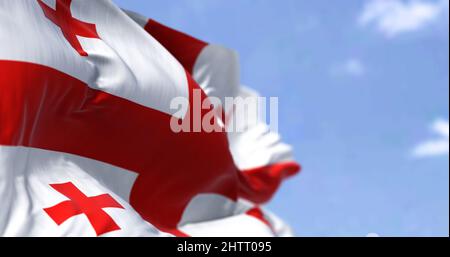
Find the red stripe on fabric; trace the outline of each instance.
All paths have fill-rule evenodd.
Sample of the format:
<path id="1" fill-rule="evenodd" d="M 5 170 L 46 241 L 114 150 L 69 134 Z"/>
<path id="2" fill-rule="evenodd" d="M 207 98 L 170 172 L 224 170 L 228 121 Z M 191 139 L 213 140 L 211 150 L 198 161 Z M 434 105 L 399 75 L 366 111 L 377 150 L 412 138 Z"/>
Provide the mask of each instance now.
<path id="1" fill-rule="evenodd" d="M 153 110 L 107 93 L 89 88 L 86 84 L 66 74 L 47 67 L 29 63 L 6 61 L 0 61 L 0 69 L 3 73 L 0 77 L 0 145 L 6 145 L 31 147 L 73 154 L 93 159 L 139 173 L 131 192 L 130 203 L 140 213 L 142 217 L 163 231 L 175 230 L 185 208 L 192 198 L 200 193 L 216 193 L 234 200 L 238 198 L 239 173 L 229 152 L 227 139 L 225 133 L 174 133 L 170 128 L 170 115 Z M 188 75 L 190 90 L 198 87 Z"/>
<path id="2" fill-rule="evenodd" d="M 244 171 L 242 175 L 245 186 L 241 186 L 240 196 L 260 204 L 269 201 L 278 189 L 282 181 L 286 178 L 296 175 L 300 170 L 300 165 L 293 162 L 291 163 L 280 163 L 252 169 Z M 144 29 L 158 40 L 192 75 L 195 62 L 201 52 L 208 44 L 193 37 L 161 24 L 151 19 L 150 18 Z"/>
<path id="3" fill-rule="evenodd" d="M 280 164 L 240 172 L 235 166 L 229 151 L 226 133 L 174 133 L 170 128 L 170 115 L 139 105 L 130 101 L 89 87 L 84 83 L 66 74 L 45 66 L 29 63 L 10 61 L 0 61 L 0 69 L 3 73 L 0 77 L 0 145 L 23 146 L 68 153 L 100 161 L 135 172 L 139 174 L 131 192 L 130 203 L 142 217 L 160 229 L 169 233 L 175 231 L 185 208 L 191 199 L 199 193 L 215 193 L 236 201 L 238 196 L 260 204 L 270 199 L 276 191 L 282 179 L 298 172 L 299 167 L 296 163 Z M 188 76 L 190 95 L 199 86 Z M 186 118 L 193 116 L 191 109 Z M 203 115 L 209 110 L 203 110 Z M 207 98 L 203 92 L 202 97 Z"/>
<path id="4" fill-rule="evenodd" d="M 150 18 L 144 28 L 144 29 L 164 46 L 183 66 L 187 70 L 192 74 L 196 60 L 203 49 L 209 44 L 183 33 L 168 27 L 157 22 L 151 19 Z"/>
<path id="5" fill-rule="evenodd" d="M 166 231 L 166 232 L 171 234 L 177 237 L 186 238 L 192 237 L 191 236 L 185 233 L 178 229 L 174 229 L 176 230 L 172 230 Z"/>
<path id="6" fill-rule="evenodd" d="M 284 163 L 277 163 L 253 169 L 243 170 L 241 174 L 241 184 L 247 184 L 240 187 L 239 195 L 245 199 L 249 199 L 254 202 L 260 204 L 267 202 L 270 200 L 278 189 L 282 182 L 284 180 L 299 173 L 301 169 L 300 164 L 293 162 L 288 162 Z"/>
<path id="7" fill-rule="evenodd" d="M 264 214 L 262 210 L 258 207 L 254 207 L 246 212 L 246 214 L 259 220 L 269 227 L 273 230 L 273 227 L 271 223 L 266 219 Z"/>

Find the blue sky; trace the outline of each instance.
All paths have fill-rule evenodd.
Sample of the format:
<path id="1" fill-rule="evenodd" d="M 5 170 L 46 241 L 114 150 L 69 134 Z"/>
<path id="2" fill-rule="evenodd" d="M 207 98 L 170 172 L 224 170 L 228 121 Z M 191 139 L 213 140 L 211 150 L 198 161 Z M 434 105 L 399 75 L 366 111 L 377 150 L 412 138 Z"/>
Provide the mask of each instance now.
<path id="1" fill-rule="evenodd" d="M 449 164 L 448 149 L 449 87 L 449 30 L 448 0 L 348 0 L 344 1 L 296 0 L 113 0 L 120 6 L 140 13 L 212 43 L 224 45 L 239 52 L 241 60 L 242 82 L 268 96 L 280 96 L 280 131 L 286 141 L 294 146 L 296 158 L 303 166 L 302 174 L 286 183 L 270 205 L 271 209 L 290 223 L 298 236 L 364 236 L 371 232 L 384 236 L 449 236 Z"/>

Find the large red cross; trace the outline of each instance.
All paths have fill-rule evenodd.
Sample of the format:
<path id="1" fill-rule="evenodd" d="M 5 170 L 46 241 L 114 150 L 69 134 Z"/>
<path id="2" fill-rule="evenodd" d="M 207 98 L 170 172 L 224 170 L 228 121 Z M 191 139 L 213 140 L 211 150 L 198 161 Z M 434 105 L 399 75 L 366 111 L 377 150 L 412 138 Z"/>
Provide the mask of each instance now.
<path id="1" fill-rule="evenodd" d="M 77 37 L 78 36 L 88 38 L 100 38 L 97 33 L 96 26 L 93 24 L 84 22 L 77 19 L 73 17 L 70 8 L 72 0 L 56 0 L 56 10 L 52 9 L 41 0 L 37 0 L 43 11 L 46 17 L 58 26 L 59 26 L 63 34 L 66 39 L 75 50 L 82 56 L 89 56 L 83 49 Z"/>
<path id="2" fill-rule="evenodd" d="M 120 230 L 120 228 L 108 214 L 102 208 L 118 208 L 125 209 L 117 201 L 107 194 L 97 195 L 99 196 L 88 197 L 79 190 L 75 185 L 70 182 L 60 184 L 51 184 L 50 186 L 60 193 L 66 196 L 69 200 L 64 201 L 52 207 L 46 208 L 43 210 L 59 225 L 60 225 L 70 218 L 80 214 L 85 214 L 98 236 L 111 231 Z"/>

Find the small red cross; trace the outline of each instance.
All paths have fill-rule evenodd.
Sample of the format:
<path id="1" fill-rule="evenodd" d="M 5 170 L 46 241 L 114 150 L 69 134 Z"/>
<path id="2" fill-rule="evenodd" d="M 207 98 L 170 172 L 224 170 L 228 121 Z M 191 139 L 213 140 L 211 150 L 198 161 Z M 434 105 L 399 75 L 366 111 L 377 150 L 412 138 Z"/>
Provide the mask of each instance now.
<path id="1" fill-rule="evenodd" d="M 73 17 L 70 8 L 72 0 L 56 0 L 56 10 L 52 9 L 41 0 L 37 0 L 43 11 L 46 17 L 58 26 L 59 26 L 63 34 L 66 39 L 75 50 L 82 56 L 89 56 L 83 49 L 77 37 L 78 36 L 88 38 L 100 38 L 97 33 L 96 26 L 92 24 L 81 21 Z"/>
<path id="2" fill-rule="evenodd" d="M 70 199 L 62 202 L 52 207 L 46 208 L 44 210 L 55 222 L 56 224 L 60 225 L 70 218 L 80 214 L 85 214 L 98 236 L 111 231 L 120 230 L 120 228 L 108 214 L 102 208 L 118 208 L 125 209 L 117 201 L 107 194 L 97 195 L 99 196 L 88 197 L 79 190 L 75 185 L 70 182 L 60 184 L 51 184 L 50 186 L 63 195 Z"/>

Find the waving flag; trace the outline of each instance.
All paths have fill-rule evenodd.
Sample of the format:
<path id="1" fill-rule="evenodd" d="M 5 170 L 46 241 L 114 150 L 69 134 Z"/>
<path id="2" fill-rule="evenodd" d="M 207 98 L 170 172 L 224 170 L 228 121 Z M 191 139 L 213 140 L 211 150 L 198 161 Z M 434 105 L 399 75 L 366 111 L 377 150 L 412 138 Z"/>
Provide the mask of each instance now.
<path id="1" fill-rule="evenodd" d="M 191 100 L 194 90 L 202 89 L 201 98 L 235 96 L 249 92 L 239 86 L 236 56 L 229 50 L 200 41 L 137 15 L 131 14 L 135 21 L 109 1 L 57 0 L 2 0 L 0 4 L 0 207 L 0 235 L 15 236 L 265 236 L 286 235 L 282 222 L 259 207 L 270 199 L 283 179 L 296 173 L 299 168 L 290 155 L 290 148 L 279 141 L 279 136 L 269 131 L 264 123 L 258 122 L 241 133 L 212 132 L 190 133 L 175 133 L 169 128 L 172 117 L 182 120 L 191 115 L 191 108 L 182 114 L 170 108 L 170 100 L 181 96 Z"/>

